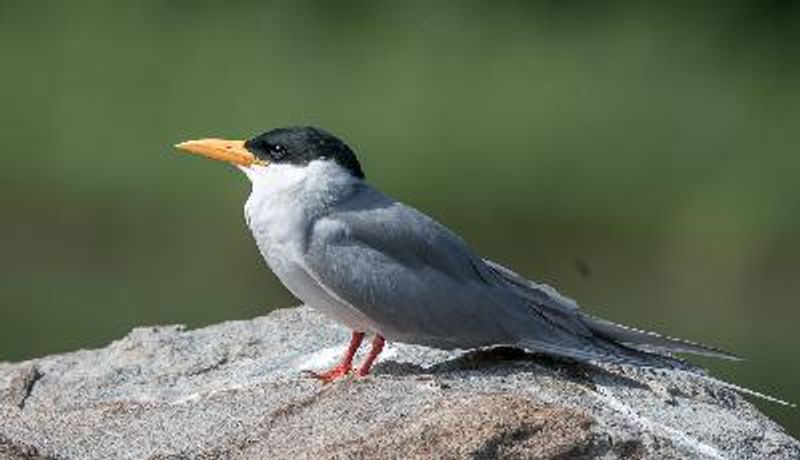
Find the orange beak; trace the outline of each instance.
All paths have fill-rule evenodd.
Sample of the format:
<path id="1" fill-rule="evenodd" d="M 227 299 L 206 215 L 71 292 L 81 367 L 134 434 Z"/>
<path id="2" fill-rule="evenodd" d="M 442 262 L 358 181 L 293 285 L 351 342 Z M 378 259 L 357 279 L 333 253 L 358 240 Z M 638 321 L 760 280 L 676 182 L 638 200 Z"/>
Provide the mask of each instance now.
<path id="1" fill-rule="evenodd" d="M 248 167 L 254 164 L 263 165 L 268 165 L 267 161 L 259 159 L 244 147 L 245 141 L 237 140 L 209 139 L 202 139 L 200 140 L 191 140 L 177 144 L 175 147 L 186 152 L 203 156 L 216 160 L 228 162 L 237 165 Z"/>

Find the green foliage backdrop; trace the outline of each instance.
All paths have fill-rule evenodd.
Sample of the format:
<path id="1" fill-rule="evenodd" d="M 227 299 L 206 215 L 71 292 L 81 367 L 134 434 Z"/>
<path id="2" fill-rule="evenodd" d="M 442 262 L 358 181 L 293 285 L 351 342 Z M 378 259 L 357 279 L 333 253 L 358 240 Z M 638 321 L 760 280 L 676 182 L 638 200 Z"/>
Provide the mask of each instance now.
<path id="1" fill-rule="evenodd" d="M 0 362 L 104 344 L 138 325 L 181 322 L 193 326 L 263 314 L 272 308 L 296 303 L 264 266 L 243 223 L 242 208 L 248 185 L 233 168 L 176 154 L 170 146 L 183 139 L 210 136 L 245 137 L 276 126 L 313 123 L 343 136 L 360 154 L 369 179 L 385 191 L 433 215 L 465 236 L 481 253 L 555 285 L 597 314 L 646 328 L 722 346 L 750 359 L 741 365 L 702 360 L 717 376 L 800 402 L 799 324 L 800 146 L 800 9 L 791 1 L 692 2 L 669 6 L 666 2 L 226 2 L 0 1 L 0 220 Z M 797 411 L 758 403 L 797 435 L 800 431 Z"/>

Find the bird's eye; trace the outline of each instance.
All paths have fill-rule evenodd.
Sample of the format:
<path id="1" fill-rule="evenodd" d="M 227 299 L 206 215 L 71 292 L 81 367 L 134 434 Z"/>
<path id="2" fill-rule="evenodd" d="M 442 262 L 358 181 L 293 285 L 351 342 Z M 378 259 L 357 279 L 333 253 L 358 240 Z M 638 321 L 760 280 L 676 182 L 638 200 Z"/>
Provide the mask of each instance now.
<path id="1" fill-rule="evenodd" d="M 273 158 L 273 159 L 278 160 L 285 156 L 286 152 L 285 148 L 281 145 L 272 145 L 274 146 L 270 146 L 270 153 Z"/>

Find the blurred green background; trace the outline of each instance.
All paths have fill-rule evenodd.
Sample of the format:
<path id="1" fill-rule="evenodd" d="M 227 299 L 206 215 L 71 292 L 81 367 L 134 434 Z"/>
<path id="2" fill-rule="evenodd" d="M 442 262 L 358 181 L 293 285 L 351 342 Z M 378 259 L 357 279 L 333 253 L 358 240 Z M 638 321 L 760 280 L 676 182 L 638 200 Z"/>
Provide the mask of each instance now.
<path id="1" fill-rule="evenodd" d="M 266 314 L 269 309 L 297 304 L 263 264 L 243 220 L 242 207 L 249 186 L 232 167 L 176 154 L 171 146 L 182 139 L 213 136 L 241 138 L 281 125 L 315 124 L 340 135 L 359 153 L 369 179 L 383 190 L 435 216 L 463 235 L 480 253 L 559 287 L 594 313 L 634 325 L 721 346 L 749 358 L 741 364 L 695 359 L 722 378 L 799 402 L 800 194 L 800 9 L 795 1 L 755 1 L 681 2 L 682 6 L 640 2 L 300 2 L 98 1 L 0 1 L 0 211 L 0 362 L 102 345 L 143 324 L 180 322 L 193 326 Z M 755 402 L 797 436 L 800 431 L 798 411 Z"/>

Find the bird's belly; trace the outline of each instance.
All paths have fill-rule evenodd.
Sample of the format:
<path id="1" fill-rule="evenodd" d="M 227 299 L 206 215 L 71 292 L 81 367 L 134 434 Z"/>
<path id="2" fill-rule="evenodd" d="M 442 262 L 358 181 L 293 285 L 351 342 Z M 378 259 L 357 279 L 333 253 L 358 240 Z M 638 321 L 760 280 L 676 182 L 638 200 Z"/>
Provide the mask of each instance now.
<path id="1" fill-rule="evenodd" d="M 265 259 L 272 270 L 288 290 L 295 296 L 306 304 L 316 309 L 332 319 L 353 330 L 369 333 L 377 332 L 376 325 L 360 312 L 328 292 L 305 268 L 302 262 L 285 257 L 275 257 L 275 254 L 268 255 L 264 254 Z"/>

